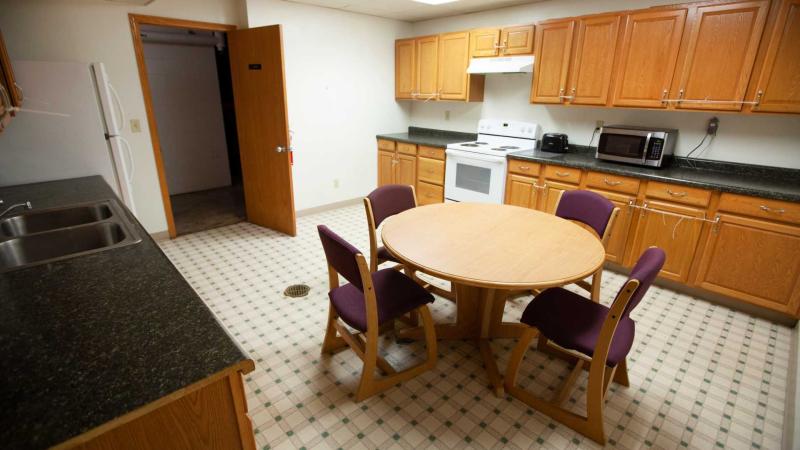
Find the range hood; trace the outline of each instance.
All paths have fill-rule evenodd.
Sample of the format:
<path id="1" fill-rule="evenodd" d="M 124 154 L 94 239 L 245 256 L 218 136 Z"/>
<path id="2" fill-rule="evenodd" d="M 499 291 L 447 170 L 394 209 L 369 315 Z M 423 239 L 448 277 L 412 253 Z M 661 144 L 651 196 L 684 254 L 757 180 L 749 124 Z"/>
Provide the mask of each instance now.
<path id="1" fill-rule="evenodd" d="M 529 73 L 533 72 L 534 56 L 530 55 L 525 55 L 521 56 L 496 57 L 478 58 L 472 58 L 468 67 L 467 73 L 474 74 L 509 73 Z"/>

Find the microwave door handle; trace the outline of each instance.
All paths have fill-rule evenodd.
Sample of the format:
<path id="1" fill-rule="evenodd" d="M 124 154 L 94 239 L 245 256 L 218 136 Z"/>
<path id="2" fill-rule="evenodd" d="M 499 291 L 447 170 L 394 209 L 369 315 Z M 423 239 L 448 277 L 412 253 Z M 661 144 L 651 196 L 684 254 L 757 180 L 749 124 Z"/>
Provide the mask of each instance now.
<path id="1" fill-rule="evenodd" d="M 642 164 L 646 164 L 646 162 L 649 150 L 649 146 L 651 139 L 653 133 L 647 133 L 646 139 L 645 139 L 643 152 L 642 159 Z"/>

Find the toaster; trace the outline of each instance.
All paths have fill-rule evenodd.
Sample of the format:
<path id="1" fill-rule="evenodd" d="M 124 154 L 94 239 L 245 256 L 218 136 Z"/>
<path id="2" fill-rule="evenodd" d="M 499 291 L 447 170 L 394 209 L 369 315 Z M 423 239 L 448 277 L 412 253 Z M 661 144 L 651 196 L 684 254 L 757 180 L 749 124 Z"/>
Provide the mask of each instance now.
<path id="1" fill-rule="evenodd" d="M 568 151 L 568 135 L 561 133 L 545 133 L 543 136 L 541 150 L 549 152 L 563 153 Z"/>

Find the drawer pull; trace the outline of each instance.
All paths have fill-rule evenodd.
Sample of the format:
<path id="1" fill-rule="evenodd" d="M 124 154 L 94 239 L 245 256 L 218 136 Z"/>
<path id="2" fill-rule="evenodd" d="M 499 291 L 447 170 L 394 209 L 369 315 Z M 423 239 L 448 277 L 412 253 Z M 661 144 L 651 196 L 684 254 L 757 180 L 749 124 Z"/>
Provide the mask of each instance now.
<path id="1" fill-rule="evenodd" d="M 518 169 L 523 171 L 527 171 L 531 168 L 528 166 L 519 166 Z"/>
<path id="2" fill-rule="evenodd" d="M 547 188 L 547 184 L 545 183 L 544 185 L 540 186 L 534 182 L 533 185 L 534 188 L 537 189 L 545 189 Z"/>
<path id="3" fill-rule="evenodd" d="M 564 172 L 556 171 L 555 174 L 560 177 L 565 177 L 570 176 L 570 173 L 568 172 Z"/>
<path id="4" fill-rule="evenodd" d="M 689 194 L 686 192 L 677 192 L 673 191 L 670 189 L 666 189 L 667 193 L 672 196 L 674 197 L 683 198 L 681 197 L 685 197 Z"/>
<path id="5" fill-rule="evenodd" d="M 765 205 L 761 205 L 760 208 L 761 210 L 766 212 L 769 213 L 783 214 L 786 210 L 782 208 L 778 209 L 774 209 L 769 207 Z"/>
<path id="6" fill-rule="evenodd" d="M 613 186 L 618 186 L 624 183 L 622 182 L 624 181 L 613 181 L 609 180 L 606 178 L 603 179 L 603 180 L 606 185 Z"/>

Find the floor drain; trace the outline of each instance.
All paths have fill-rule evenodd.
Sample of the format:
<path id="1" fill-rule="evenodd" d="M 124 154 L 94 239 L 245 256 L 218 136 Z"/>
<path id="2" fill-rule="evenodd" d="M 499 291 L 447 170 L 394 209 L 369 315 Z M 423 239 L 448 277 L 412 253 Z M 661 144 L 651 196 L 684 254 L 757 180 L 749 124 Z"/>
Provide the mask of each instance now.
<path id="1" fill-rule="evenodd" d="M 310 290 L 310 286 L 303 284 L 294 284 L 296 285 L 291 285 L 286 288 L 284 292 L 284 295 L 292 298 L 303 297 L 307 296 Z"/>

